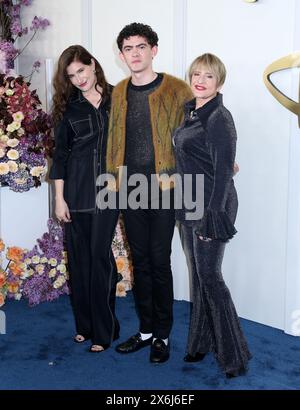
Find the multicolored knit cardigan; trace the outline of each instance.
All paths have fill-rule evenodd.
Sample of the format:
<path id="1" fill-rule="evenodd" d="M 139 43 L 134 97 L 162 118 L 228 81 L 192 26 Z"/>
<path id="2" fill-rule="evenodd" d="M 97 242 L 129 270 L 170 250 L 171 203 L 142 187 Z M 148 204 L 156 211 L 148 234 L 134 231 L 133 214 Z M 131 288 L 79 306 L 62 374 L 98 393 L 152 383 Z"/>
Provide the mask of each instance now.
<path id="1" fill-rule="evenodd" d="M 155 156 L 155 168 L 158 175 L 164 174 L 171 175 L 175 172 L 175 160 L 173 152 L 172 139 L 172 133 L 182 122 L 184 115 L 183 107 L 185 103 L 193 98 L 190 88 L 185 82 L 175 77 L 164 73 L 162 81 L 160 85 L 154 92 L 149 95 L 149 103 L 151 119 L 153 143 Z M 124 164 L 126 138 L 127 88 L 130 77 L 118 83 L 113 91 L 110 118 L 107 151 L 107 173 L 112 174 L 116 179 L 118 185 L 113 188 L 118 189 L 121 175 L 119 171 Z M 165 189 L 163 184 L 160 184 L 161 188 Z"/>

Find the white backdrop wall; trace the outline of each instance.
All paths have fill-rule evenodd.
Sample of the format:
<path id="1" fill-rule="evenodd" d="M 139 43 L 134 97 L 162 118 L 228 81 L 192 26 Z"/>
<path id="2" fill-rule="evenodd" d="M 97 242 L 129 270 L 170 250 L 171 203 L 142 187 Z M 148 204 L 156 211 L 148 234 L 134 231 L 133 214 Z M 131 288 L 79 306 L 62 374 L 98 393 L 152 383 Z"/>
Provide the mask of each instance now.
<path id="1" fill-rule="evenodd" d="M 119 52 L 116 43 L 116 39 L 120 30 L 127 24 L 135 21 L 148 24 L 158 33 L 159 39 L 159 53 L 155 60 L 155 70 L 160 71 L 173 72 L 173 67 L 174 51 L 173 47 L 174 29 L 174 0 L 156 0 L 146 1 L 128 0 L 124 1 L 118 0 L 111 0 L 108 8 L 106 0 L 92 0 L 93 17 L 92 24 L 92 47 L 93 53 L 98 56 L 102 64 L 108 80 L 113 84 L 115 84 L 126 76 L 128 76 L 128 71 L 124 64 L 119 60 Z"/>
<path id="2" fill-rule="evenodd" d="M 299 250 L 300 238 L 300 190 L 299 186 L 300 164 L 300 134 L 298 126 L 298 121 L 295 116 L 291 116 L 290 123 L 289 160 L 288 201 L 287 226 L 286 257 L 286 276 L 285 299 L 285 321 L 284 328 L 286 332 L 300 336 L 300 254 Z M 295 21 L 294 25 L 295 29 L 294 34 L 294 50 L 300 51 L 300 27 L 299 23 L 300 9 L 300 2 L 296 1 L 294 17 Z M 299 100 L 299 91 L 300 87 L 299 76 L 299 70 L 293 70 L 292 79 L 291 98 L 295 101 Z"/>
<path id="3" fill-rule="evenodd" d="M 188 0 L 187 62 L 203 52 L 209 51 L 221 57 L 229 71 L 224 90 L 224 103 L 231 111 L 235 120 L 238 134 L 237 160 L 241 170 L 235 179 L 239 197 L 239 210 L 236 225 L 239 233 L 228 247 L 224 261 L 224 275 L 231 291 L 238 311 L 243 317 L 280 328 L 284 328 L 285 296 L 286 231 L 287 223 L 289 143 L 290 133 L 290 115 L 269 93 L 262 82 L 262 73 L 269 63 L 293 51 L 295 0 L 262 0 L 254 4 L 232 0 L 226 1 L 212 0 L 205 2 L 194 0 Z M 287 88 L 291 88 L 290 77 L 286 77 Z M 199 25 L 199 16 L 205 16 Z"/>
<path id="4" fill-rule="evenodd" d="M 299 0 L 260 0 L 252 5 L 240 0 L 154 0 L 150 2 L 146 0 L 62 0 L 37 0 L 33 3 L 37 14 L 51 19 L 52 27 L 36 38 L 28 52 L 28 60 L 21 60 L 22 68 L 26 68 L 32 55 L 56 60 L 61 51 L 70 44 L 80 43 L 88 47 L 100 61 L 110 82 L 114 84 L 128 74 L 125 68 L 119 61 L 115 39 L 123 26 L 134 21 L 148 23 L 159 33 L 159 51 L 154 63 L 155 71 L 164 71 L 183 77 L 186 68 L 197 55 L 207 51 L 217 54 L 224 62 L 229 73 L 223 91 L 225 104 L 233 113 L 238 133 L 237 159 L 241 170 L 235 178 L 239 195 L 240 207 L 236 226 L 239 232 L 235 239 L 228 245 L 224 262 L 224 275 L 240 316 L 252 320 L 282 329 L 289 333 L 295 333 L 295 315 L 300 314 L 300 259 L 298 250 L 300 241 L 300 191 L 297 177 L 300 173 L 299 157 L 300 153 L 300 136 L 296 118 L 286 110 L 268 93 L 262 81 L 263 71 L 269 63 L 300 48 L 299 39 L 299 28 L 296 23 L 300 13 Z M 173 267 L 175 298 L 189 300 L 188 275 L 184 257 L 176 230 L 173 246 L 172 263 Z M 294 99 L 298 98 L 298 74 L 280 73 L 274 78 Z M 43 97 L 44 87 L 41 77 L 35 81 L 39 94 Z"/>
<path id="5" fill-rule="evenodd" d="M 19 59 L 19 73 L 25 75 L 30 73 L 32 65 L 35 60 L 40 60 L 42 64 L 39 75 L 35 74 L 32 79 L 32 88 L 38 90 L 41 99 L 46 109 L 45 64 L 45 59 L 52 59 L 55 64 L 59 55 L 65 48 L 72 44 L 81 44 L 85 38 L 84 28 L 82 20 L 87 18 L 88 13 L 87 9 L 83 7 L 82 0 L 34 0 L 31 6 L 23 8 L 22 21 L 29 26 L 32 20 L 35 15 L 44 17 L 50 21 L 51 25 L 44 30 L 40 30 L 30 44 L 24 51 Z M 24 47 L 25 38 L 21 38 L 18 44 L 19 48 Z"/>

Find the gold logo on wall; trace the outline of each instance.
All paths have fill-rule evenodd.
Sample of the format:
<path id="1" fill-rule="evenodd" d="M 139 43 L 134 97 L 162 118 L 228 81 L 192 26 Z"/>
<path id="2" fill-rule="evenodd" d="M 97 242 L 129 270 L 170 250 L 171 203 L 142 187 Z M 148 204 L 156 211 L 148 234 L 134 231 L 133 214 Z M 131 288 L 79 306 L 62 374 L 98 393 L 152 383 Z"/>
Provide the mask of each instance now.
<path id="1" fill-rule="evenodd" d="M 291 99 L 285 95 L 274 85 L 270 79 L 271 74 L 282 70 L 300 67 L 300 52 L 294 53 L 279 59 L 270 64 L 265 70 L 263 76 L 264 82 L 266 86 L 272 95 L 286 108 L 298 116 L 298 124 L 300 129 L 300 102 L 296 102 Z M 300 86 L 299 88 L 299 101 L 300 99 Z"/>

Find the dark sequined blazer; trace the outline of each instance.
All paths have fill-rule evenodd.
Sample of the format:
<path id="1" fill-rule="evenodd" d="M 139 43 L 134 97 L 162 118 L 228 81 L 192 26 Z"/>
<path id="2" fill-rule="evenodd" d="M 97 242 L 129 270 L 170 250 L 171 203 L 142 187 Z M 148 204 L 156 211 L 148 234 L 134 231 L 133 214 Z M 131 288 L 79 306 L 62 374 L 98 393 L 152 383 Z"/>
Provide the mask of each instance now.
<path id="1" fill-rule="evenodd" d="M 223 106 L 222 95 L 219 93 L 202 107 L 195 109 L 195 99 L 185 104 L 185 119 L 182 125 L 174 132 L 173 139 L 177 172 L 183 178 L 185 174 L 204 174 L 204 180 L 204 202 L 204 214 L 200 220 L 192 221 L 186 221 L 186 215 L 188 211 L 185 207 L 176 211 L 176 218 L 184 224 L 197 226 L 197 234 L 214 239 L 229 240 L 236 232 L 233 223 L 233 219 L 228 214 L 227 209 L 230 201 L 235 198 L 237 208 L 236 194 L 233 179 L 233 171 L 236 149 L 236 132 L 231 113 Z M 193 178 L 192 190 L 196 190 L 195 178 Z M 195 199 L 195 191 L 192 195 Z"/>

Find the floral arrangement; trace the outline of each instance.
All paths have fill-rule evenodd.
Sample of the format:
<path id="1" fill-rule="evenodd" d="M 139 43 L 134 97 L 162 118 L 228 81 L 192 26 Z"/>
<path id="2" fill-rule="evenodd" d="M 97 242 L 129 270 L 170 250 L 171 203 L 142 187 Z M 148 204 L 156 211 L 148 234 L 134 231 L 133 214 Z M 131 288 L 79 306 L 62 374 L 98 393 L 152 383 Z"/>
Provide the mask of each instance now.
<path id="1" fill-rule="evenodd" d="M 21 12 L 23 8 L 31 5 L 33 0 L 0 0 L 0 73 L 8 75 L 13 75 L 14 61 L 24 50 L 32 40 L 40 29 L 46 29 L 50 24 L 49 20 L 35 16 L 32 21 L 30 27 L 22 27 L 21 16 Z M 16 40 L 24 36 L 30 36 L 21 50 L 17 49 L 15 46 Z M 32 72 L 28 77 L 32 77 L 33 73 L 38 70 L 41 62 L 37 61 L 33 65 Z"/>
<path id="2" fill-rule="evenodd" d="M 57 223 L 53 218 L 48 219 L 48 232 L 43 234 L 41 238 L 37 240 L 37 245 L 30 251 L 15 246 L 7 248 L 5 255 L 8 262 L 5 269 L 2 268 L 2 257 L 0 263 L 0 308 L 5 302 L 6 297 L 12 299 L 19 300 L 23 297 L 28 299 L 29 305 L 33 306 L 45 301 L 51 301 L 57 298 L 61 295 L 70 293 L 68 283 L 69 276 L 67 270 L 67 254 L 64 248 L 64 231 L 61 225 Z M 132 267 L 128 245 L 125 239 L 124 225 L 122 219 L 120 219 L 114 236 L 112 247 L 115 258 L 120 279 L 117 285 L 116 296 L 126 296 L 126 292 L 132 288 Z M 0 238 L 0 257 L 5 250 L 5 245 Z"/>
<path id="3" fill-rule="evenodd" d="M 66 266 L 67 260 L 67 256 L 64 249 L 63 230 L 61 226 L 52 219 L 48 219 L 48 232 L 43 234 L 42 238 L 37 240 L 38 245 L 35 245 L 33 249 L 29 251 L 16 247 L 7 247 L 6 256 L 8 263 L 5 269 L 0 268 L 0 308 L 5 302 L 5 298 L 12 298 L 18 301 L 22 297 L 27 298 L 31 306 L 36 305 L 44 301 L 51 301 L 64 294 L 69 294 L 68 279 L 68 274 Z M 5 246 L 2 240 L 0 240 L 0 252 L 4 252 Z"/>
<path id="4" fill-rule="evenodd" d="M 41 103 L 35 91 L 30 91 L 29 87 L 30 83 L 25 81 L 24 76 L 16 76 L 13 70 L 15 60 L 29 44 L 40 29 L 44 29 L 51 23 L 45 18 L 34 16 L 30 28 L 21 26 L 21 8 L 31 5 L 32 0 L 0 0 L 0 186 L 7 186 L 17 192 L 27 191 L 33 187 L 38 187 L 41 183 L 41 179 L 46 172 L 47 158 L 53 145 L 51 134 L 51 119 L 41 108 Z M 16 40 L 23 36 L 27 36 L 31 31 L 31 36 L 22 49 L 18 50 L 15 46 Z M 38 70 L 40 63 L 35 61 L 30 77 L 31 79 L 33 72 Z"/>
<path id="5" fill-rule="evenodd" d="M 23 77 L 6 77 L 0 73 L 0 184 L 9 186 L 13 191 L 20 192 L 27 191 L 33 187 L 38 187 L 41 183 L 42 176 L 45 175 L 47 168 L 47 156 L 51 150 L 53 143 L 51 132 L 51 117 L 40 108 L 41 103 L 35 91 L 30 91 L 29 84 L 24 81 Z"/>
<path id="6" fill-rule="evenodd" d="M 112 243 L 112 248 L 113 252 L 116 262 L 118 274 L 120 275 L 120 279 L 117 285 L 117 296 L 126 296 L 126 291 L 131 290 L 133 281 L 133 270 L 129 246 L 126 237 L 123 219 L 120 217 L 116 228 L 114 237 Z"/>

